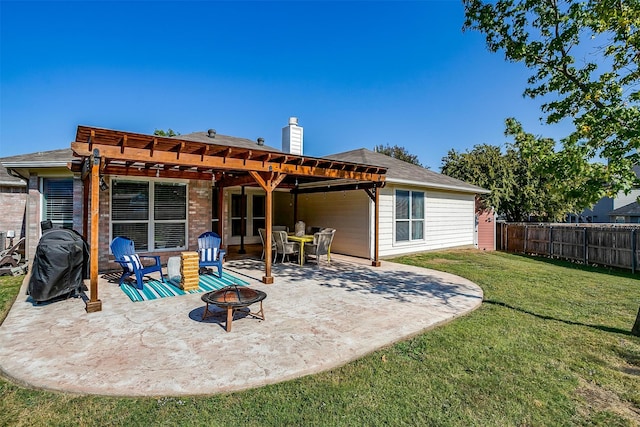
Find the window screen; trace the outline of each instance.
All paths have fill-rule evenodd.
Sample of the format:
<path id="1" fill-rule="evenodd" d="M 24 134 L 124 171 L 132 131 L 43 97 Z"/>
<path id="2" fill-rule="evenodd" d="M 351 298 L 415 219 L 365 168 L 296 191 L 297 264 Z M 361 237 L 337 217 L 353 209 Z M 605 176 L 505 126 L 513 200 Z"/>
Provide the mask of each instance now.
<path id="1" fill-rule="evenodd" d="M 43 178 L 43 195 L 44 199 L 43 220 L 50 220 L 55 226 L 66 228 L 73 228 L 73 178 Z"/>

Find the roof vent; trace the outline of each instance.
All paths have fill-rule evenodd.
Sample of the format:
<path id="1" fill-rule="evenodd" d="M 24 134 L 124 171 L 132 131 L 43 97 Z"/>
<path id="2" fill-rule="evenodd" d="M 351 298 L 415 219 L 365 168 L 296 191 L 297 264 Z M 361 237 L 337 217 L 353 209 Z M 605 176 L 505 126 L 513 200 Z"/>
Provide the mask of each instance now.
<path id="1" fill-rule="evenodd" d="M 208 133 L 208 137 L 211 138 L 215 138 L 216 134 L 216 130 L 214 129 L 210 129 L 206 132 Z"/>
<path id="2" fill-rule="evenodd" d="M 257 143 L 259 146 L 263 146 L 264 144 L 264 138 L 260 137 L 258 138 L 257 139 Z"/>

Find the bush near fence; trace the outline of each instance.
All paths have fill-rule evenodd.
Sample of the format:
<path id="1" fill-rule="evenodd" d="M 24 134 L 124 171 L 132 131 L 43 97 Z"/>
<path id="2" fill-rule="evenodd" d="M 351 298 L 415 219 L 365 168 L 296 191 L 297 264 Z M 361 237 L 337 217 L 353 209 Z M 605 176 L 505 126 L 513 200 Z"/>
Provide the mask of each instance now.
<path id="1" fill-rule="evenodd" d="M 523 253 L 550 257 L 584 263 L 628 269 L 635 273 L 639 265 L 640 237 L 640 225 L 628 224 L 575 224 L 501 223 L 496 228 L 496 241 L 499 250 L 516 253 Z"/>

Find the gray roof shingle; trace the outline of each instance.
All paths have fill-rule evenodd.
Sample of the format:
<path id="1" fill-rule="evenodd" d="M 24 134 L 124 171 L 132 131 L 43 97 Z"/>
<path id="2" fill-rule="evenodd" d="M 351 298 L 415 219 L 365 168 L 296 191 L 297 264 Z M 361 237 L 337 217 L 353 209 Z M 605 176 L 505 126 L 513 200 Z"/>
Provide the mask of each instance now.
<path id="1" fill-rule="evenodd" d="M 21 179 L 10 175 L 6 169 L 7 165 L 17 166 L 18 165 L 24 165 L 24 167 L 37 166 L 56 166 L 71 161 L 73 158 L 72 150 L 69 148 L 63 149 L 24 154 L 8 157 L 0 158 L 0 185 L 13 186 L 24 186 L 27 184 Z"/>
<path id="2" fill-rule="evenodd" d="M 430 170 L 401 160 L 393 158 L 384 154 L 362 148 L 324 157 L 335 160 L 367 164 L 384 167 L 388 168 L 386 176 L 388 182 L 407 182 L 422 186 L 477 193 L 488 193 L 489 191 L 485 189 L 448 176 L 434 172 Z"/>
<path id="3" fill-rule="evenodd" d="M 61 163 L 70 161 L 74 159 L 73 153 L 70 147 L 62 149 L 47 151 L 24 154 L 8 157 L 0 159 L 0 163 L 22 163 L 26 165 L 37 164 L 44 162 Z"/>
<path id="4" fill-rule="evenodd" d="M 629 204 L 609 212 L 609 216 L 640 216 L 640 206 L 637 201 Z"/>
<path id="5" fill-rule="evenodd" d="M 196 132 L 188 134 L 176 136 L 175 138 L 204 143 L 218 145 L 222 145 L 247 149 L 263 150 L 267 151 L 282 152 L 279 149 L 265 145 L 258 145 L 257 141 L 250 140 L 245 138 L 240 138 L 226 135 L 216 134 L 214 138 L 209 137 L 207 132 Z"/>

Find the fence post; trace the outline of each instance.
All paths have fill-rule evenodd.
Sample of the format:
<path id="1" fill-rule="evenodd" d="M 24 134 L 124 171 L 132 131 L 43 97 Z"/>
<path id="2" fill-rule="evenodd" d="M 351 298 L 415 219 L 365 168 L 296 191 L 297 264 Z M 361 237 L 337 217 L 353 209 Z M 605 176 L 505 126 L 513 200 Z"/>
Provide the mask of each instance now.
<path id="1" fill-rule="evenodd" d="M 549 235 L 549 256 L 552 257 L 553 255 L 553 226 L 550 226 Z"/>
<path id="2" fill-rule="evenodd" d="M 588 252 L 587 233 L 587 227 L 586 227 L 584 228 L 583 229 L 583 236 L 584 264 L 587 265 L 588 265 Z"/>
<path id="3" fill-rule="evenodd" d="M 631 234 L 631 266 L 632 274 L 635 274 L 636 264 L 636 229 L 632 227 Z"/>
<path id="4" fill-rule="evenodd" d="M 505 223 L 504 231 L 504 250 L 507 252 L 509 252 L 508 241 L 508 225 L 509 224 Z"/>
<path id="5" fill-rule="evenodd" d="M 527 247 L 528 231 L 528 227 L 529 226 L 525 225 L 524 230 L 524 236 L 523 251 L 525 255 L 527 252 Z"/>

